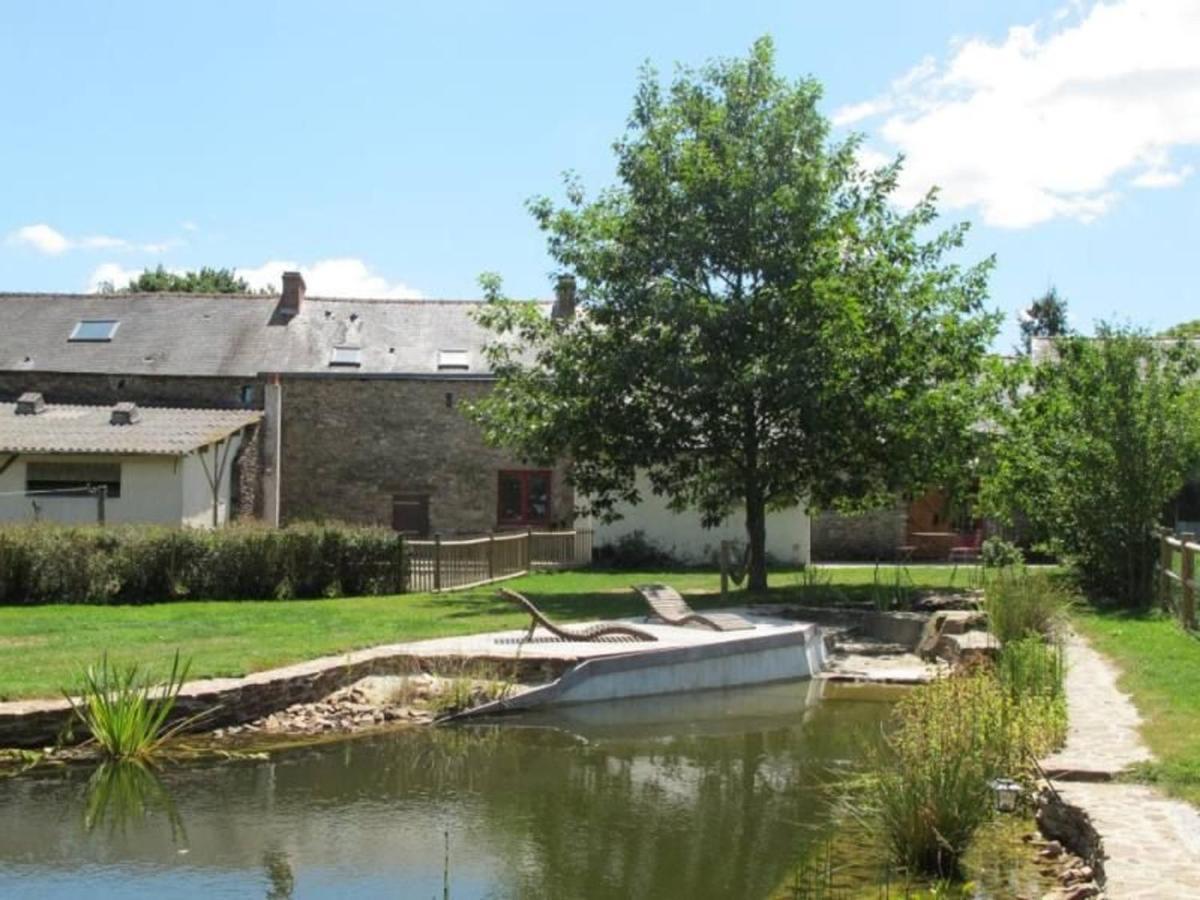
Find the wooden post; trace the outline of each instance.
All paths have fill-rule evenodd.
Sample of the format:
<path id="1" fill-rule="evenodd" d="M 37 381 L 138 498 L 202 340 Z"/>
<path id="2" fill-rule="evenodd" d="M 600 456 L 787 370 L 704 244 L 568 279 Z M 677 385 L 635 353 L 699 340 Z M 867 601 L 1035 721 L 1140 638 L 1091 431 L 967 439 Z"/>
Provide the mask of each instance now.
<path id="1" fill-rule="evenodd" d="M 729 542 L 723 539 L 720 543 L 719 559 L 720 569 L 720 592 L 723 603 L 727 598 L 728 587 L 729 553 Z"/>
<path id="2" fill-rule="evenodd" d="M 1195 554 L 1192 548 L 1192 543 L 1196 537 L 1195 533 L 1185 532 L 1180 536 L 1182 556 L 1181 578 L 1182 584 L 1182 597 L 1181 616 L 1184 626 L 1189 629 L 1196 629 L 1195 582 Z"/>
<path id="3" fill-rule="evenodd" d="M 1160 543 L 1158 581 L 1158 600 L 1168 610 L 1173 610 L 1171 579 L 1169 574 L 1172 568 L 1173 552 L 1168 540 L 1169 533 L 1165 529 L 1158 531 L 1158 538 Z"/>
<path id="4" fill-rule="evenodd" d="M 106 524 L 106 511 L 107 489 L 107 485 L 101 485 L 96 488 L 97 512 L 97 523 L 102 526 Z"/>
<path id="5" fill-rule="evenodd" d="M 487 550 L 487 565 L 488 581 L 494 580 L 495 564 L 495 536 L 494 532 L 489 532 L 489 540 Z"/>
<path id="6" fill-rule="evenodd" d="M 400 571 L 399 574 L 399 593 L 403 594 L 407 592 L 407 565 L 404 534 L 401 533 L 398 537 L 398 547 Z"/>
<path id="7" fill-rule="evenodd" d="M 525 569 L 528 573 L 532 571 L 533 528 L 530 525 L 526 530 Z"/>
<path id="8" fill-rule="evenodd" d="M 434 592 L 440 591 L 441 585 L 441 537 L 440 533 L 436 533 L 434 537 L 434 571 L 433 576 L 434 584 L 433 588 Z"/>

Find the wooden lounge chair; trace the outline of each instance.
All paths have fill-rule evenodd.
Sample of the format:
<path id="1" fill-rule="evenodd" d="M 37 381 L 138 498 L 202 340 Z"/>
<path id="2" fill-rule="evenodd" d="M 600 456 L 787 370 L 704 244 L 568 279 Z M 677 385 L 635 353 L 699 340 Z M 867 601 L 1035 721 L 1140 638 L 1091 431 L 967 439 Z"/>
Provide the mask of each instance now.
<path id="1" fill-rule="evenodd" d="M 567 641 L 603 641 L 620 640 L 657 641 L 655 636 L 641 629 L 621 623 L 599 623 L 591 625 L 568 628 L 556 624 L 550 620 L 529 600 L 517 592 L 507 589 L 499 589 L 499 595 L 521 606 L 531 616 L 531 622 L 526 639 L 532 638 L 535 630 L 539 625 L 557 638 Z"/>
<path id="2" fill-rule="evenodd" d="M 692 609 L 678 592 L 670 586 L 659 584 L 634 585 L 634 589 L 647 601 L 652 611 L 650 620 L 658 620 L 670 625 L 681 626 L 696 624 L 718 631 L 727 631 L 753 629 L 754 624 L 740 615 L 729 613 L 698 613 Z"/>

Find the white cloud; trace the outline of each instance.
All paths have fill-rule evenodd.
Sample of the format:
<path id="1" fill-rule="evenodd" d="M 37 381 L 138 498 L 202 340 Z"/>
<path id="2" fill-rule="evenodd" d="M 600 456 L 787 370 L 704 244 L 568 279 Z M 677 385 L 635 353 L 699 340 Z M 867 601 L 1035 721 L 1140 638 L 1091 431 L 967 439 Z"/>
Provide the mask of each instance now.
<path id="1" fill-rule="evenodd" d="M 40 252 L 49 255 L 57 255 L 70 248 L 71 242 L 68 238 L 47 224 L 35 224 L 22 227 L 18 229 L 9 236 L 10 243 L 27 245 Z"/>
<path id="2" fill-rule="evenodd" d="M 106 263 L 97 267 L 91 274 L 88 279 L 86 288 L 88 292 L 97 292 L 106 284 L 118 289 L 123 288 L 142 273 L 143 268 L 126 268 L 116 263 Z"/>
<path id="3" fill-rule="evenodd" d="M 257 290 L 267 286 L 279 290 L 283 271 L 300 271 L 305 281 L 307 293 L 314 296 L 370 298 L 421 299 L 422 293 L 400 282 L 390 282 L 383 276 L 371 271 L 365 262 L 356 258 L 334 258 L 316 261 L 308 267 L 294 262 L 273 260 L 253 268 L 238 268 L 235 272 Z"/>
<path id="4" fill-rule="evenodd" d="M 71 238 L 47 224 L 41 223 L 21 227 L 9 235 L 9 242 L 28 246 L 46 255 L 57 255 L 72 249 L 131 251 L 153 254 L 161 254 L 173 247 L 180 245 L 182 241 L 175 239 L 157 242 L 139 243 L 108 235 L 92 235 L 79 238 Z"/>
<path id="5" fill-rule="evenodd" d="M 1062 216 L 1087 221 L 1108 212 L 1125 188 L 1172 188 L 1189 178 L 1194 168 L 1171 158 L 1200 148 L 1200 17 L 1197 0 L 1118 0 L 1088 5 L 1073 3 L 1049 22 L 1015 27 L 998 43 L 975 38 L 956 44 L 943 64 L 925 60 L 896 81 L 884 96 L 838 109 L 832 118 L 840 125 L 882 118 L 876 132 L 887 150 L 905 153 L 906 162 L 897 199 L 912 203 L 933 185 L 941 186 L 941 204 L 948 208 L 978 208 L 985 223 L 1003 227 L 1025 227 Z"/>

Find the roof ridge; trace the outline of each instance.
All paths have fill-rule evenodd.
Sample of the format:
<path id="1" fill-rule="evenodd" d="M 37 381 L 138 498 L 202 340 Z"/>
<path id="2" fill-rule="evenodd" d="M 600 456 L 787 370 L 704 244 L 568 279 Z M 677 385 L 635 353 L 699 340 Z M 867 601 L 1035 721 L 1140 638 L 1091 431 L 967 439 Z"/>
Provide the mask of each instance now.
<path id="1" fill-rule="evenodd" d="M 278 302 L 279 294 L 174 292 L 88 293 L 56 292 L 28 292 L 0 291 L 0 300 L 43 298 L 76 299 L 111 299 L 115 300 L 149 298 L 177 300 L 202 299 L 218 299 L 256 300 Z M 484 298 L 402 298 L 380 297 L 329 297 L 317 295 L 306 295 L 304 302 L 364 303 L 413 304 L 470 304 L 481 305 L 489 302 Z M 545 298 L 531 298 L 524 302 L 552 304 L 554 300 Z"/>

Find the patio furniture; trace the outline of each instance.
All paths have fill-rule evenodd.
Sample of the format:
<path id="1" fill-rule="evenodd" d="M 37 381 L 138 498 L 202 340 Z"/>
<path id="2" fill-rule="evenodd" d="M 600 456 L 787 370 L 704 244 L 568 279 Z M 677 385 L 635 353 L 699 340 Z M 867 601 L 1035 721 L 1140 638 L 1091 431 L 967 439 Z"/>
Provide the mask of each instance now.
<path id="1" fill-rule="evenodd" d="M 977 530 L 968 535 L 959 535 L 960 541 L 949 548 L 948 561 L 954 565 L 949 583 L 953 585 L 959 564 L 979 563 L 981 557 L 981 548 L 983 536 L 982 530 Z"/>
<path id="2" fill-rule="evenodd" d="M 656 636 L 636 627 L 619 623 L 599 623 L 591 625 L 569 628 L 557 625 L 545 616 L 532 602 L 522 595 L 509 589 L 500 589 L 498 594 L 522 607 L 532 618 L 525 640 L 532 639 L 537 626 L 541 626 L 559 640 L 588 642 L 597 641 L 657 641 Z"/>
<path id="3" fill-rule="evenodd" d="M 698 613 L 692 609 L 678 592 L 671 587 L 663 584 L 645 584 L 632 587 L 646 600 L 652 611 L 649 620 L 658 620 L 670 625 L 683 626 L 694 624 L 709 628 L 716 631 L 729 631 L 751 629 L 755 627 L 753 623 L 741 616 L 730 613 Z"/>

